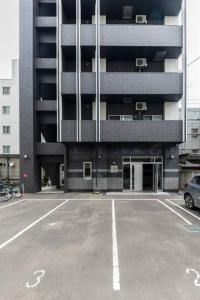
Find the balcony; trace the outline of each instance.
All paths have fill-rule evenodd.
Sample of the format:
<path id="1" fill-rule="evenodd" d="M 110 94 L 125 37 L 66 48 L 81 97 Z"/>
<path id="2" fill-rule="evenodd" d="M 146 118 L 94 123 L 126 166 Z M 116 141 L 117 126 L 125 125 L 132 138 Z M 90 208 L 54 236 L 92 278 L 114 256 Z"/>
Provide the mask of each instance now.
<path id="1" fill-rule="evenodd" d="M 155 142 L 166 143 L 182 143 L 182 121 L 134 121 L 130 122 L 118 121 L 101 121 L 101 142 L 147 142 L 151 143 Z M 70 121 L 62 120 L 62 142 L 76 142 L 76 121 Z M 82 142 L 95 142 L 96 138 L 96 121 L 82 121 Z"/>
<path id="2" fill-rule="evenodd" d="M 177 95 L 176 99 L 177 97 L 179 100 L 183 92 L 183 77 L 182 73 L 140 73 L 130 73 L 123 72 L 119 73 L 101 73 L 101 95 L 167 95 L 171 95 L 169 96 Z M 96 79 L 96 73 L 81 73 L 81 94 L 96 94 L 96 87 L 95 83 Z M 76 73 L 62 73 L 62 94 L 76 94 Z"/>
<path id="3" fill-rule="evenodd" d="M 59 155 L 64 155 L 65 151 L 65 147 L 60 143 L 37 143 L 36 146 L 36 151 L 37 155 L 54 155 L 52 156 Z"/>
<path id="4" fill-rule="evenodd" d="M 36 69 L 56 69 L 56 59 L 54 58 L 37 58 L 35 64 Z"/>
<path id="5" fill-rule="evenodd" d="M 41 17 L 36 17 L 35 20 L 35 26 L 38 28 L 45 28 L 56 27 L 57 21 L 56 22 L 56 17 L 51 17 L 43 16 L 39 16 Z"/>
<path id="6" fill-rule="evenodd" d="M 76 121 L 74 120 L 63 120 L 62 123 L 62 142 L 76 142 Z M 82 141 L 85 142 L 95 142 L 96 138 L 96 122 L 94 121 L 82 121 Z"/>
<path id="7" fill-rule="evenodd" d="M 44 4 L 48 3 L 53 4 L 51 3 L 56 3 L 56 0 L 40 0 L 37 2 L 42 3 L 46 3 Z"/>
<path id="8" fill-rule="evenodd" d="M 170 25 L 172 26 L 164 25 L 115 25 L 107 24 L 101 26 L 100 42 L 101 46 L 108 46 L 139 47 L 173 47 L 175 52 L 177 48 L 181 48 L 183 46 L 182 33 L 182 26 Z M 81 25 L 81 46 L 96 46 L 96 26 L 91 24 L 87 24 L 85 25 Z M 76 24 L 63 24 L 62 27 L 62 46 L 76 46 Z"/>
<path id="9" fill-rule="evenodd" d="M 40 100 L 36 101 L 35 110 L 39 112 L 47 112 L 45 111 L 52 112 L 56 112 L 57 110 L 57 101 L 55 100 L 51 100 L 47 101 L 49 100 L 39 101 Z"/>

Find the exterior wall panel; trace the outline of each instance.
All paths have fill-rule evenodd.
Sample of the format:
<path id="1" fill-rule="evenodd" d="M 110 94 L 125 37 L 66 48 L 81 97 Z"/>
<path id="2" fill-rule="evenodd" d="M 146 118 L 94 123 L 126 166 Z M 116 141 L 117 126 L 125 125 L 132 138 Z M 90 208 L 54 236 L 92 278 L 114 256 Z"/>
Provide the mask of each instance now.
<path id="1" fill-rule="evenodd" d="M 46 17 L 36 17 L 35 20 L 35 25 L 36 27 L 45 28 L 56 27 L 56 17 L 50 17 L 44 16 Z"/>
<path id="2" fill-rule="evenodd" d="M 57 110 L 56 105 L 57 104 L 55 100 L 52 100 L 48 101 L 36 101 L 36 105 L 35 107 L 36 111 L 46 112 L 50 111 L 53 112 L 51 111 L 55 111 Z"/>
<path id="3" fill-rule="evenodd" d="M 108 24 L 104 25 L 101 24 L 101 29 L 100 42 L 101 46 L 132 46 L 136 47 L 140 46 L 149 47 L 183 47 L 182 32 L 182 26 L 153 25 L 112 25 Z M 95 25 L 81 25 L 81 46 L 96 46 Z M 71 24 L 62 25 L 62 46 L 76 46 L 76 35 L 75 31 L 76 29 L 75 25 Z"/>
<path id="4" fill-rule="evenodd" d="M 124 72 L 114 73 L 107 73 L 103 72 L 101 75 L 101 95 L 113 94 L 126 95 L 180 95 L 181 98 L 183 90 L 183 83 L 182 81 L 183 77 L 182 73 L 128 73 Z M 95 73 L 81 73 L 82 89 L 82 94 L 96 94 L 95 85 Z M 66 72 L 62 74 L 62 94 L 76 94 L 75 77 L 75 73 L 66 73 Z"/>
<path id="5" fill-rule="evenodd" d="M 117 121 L 101 121 L 101 142 L 151 142 L 182 143 L 182 121 L 133 121 L 129 122 Z M 76 142 L 76 121 L 62 121 L 62 142 Z M 95 129 L 94 131 L 95 121 L 82 121 L 82 141 L 89 142 L 95 142 Z"/>
<path id="6" fill-rule="evenodd" d="M 37 151 L 37 155 L 64 155 L 65 150 L 65 146 L 59 143 L 37 143 L 36 147 Z"/>
<path id="7" fill-rule="evenodd" d="M 36 156 L 36 150 L 35 139 L 37 135 L 37 129 L 35 125 L 35 109 L 34 105 L 35 89 L 35 72 L 34 68 L 35 50 L 35 34 L 36 34 L 34 25 L 35 13 L 37 9 L 36 1 L 21 0 L 20 3 L 20 156 L 21 167 L 20 174 L 20 178 L 22 178 L 25 185 L 25 192 L 36 192 L 40 190 L 40 164 Z M 24 159 L 24 155 L 28 155 L 28 159 Z M 27 176 L 24 179 L 24 173 Z"/>
<path id="8" fill-rule="evenodd" d="M 36 69 L 56 69 L 56 59 L 52 58 L 37 58 L 35 62 L 35 65 Z"/>

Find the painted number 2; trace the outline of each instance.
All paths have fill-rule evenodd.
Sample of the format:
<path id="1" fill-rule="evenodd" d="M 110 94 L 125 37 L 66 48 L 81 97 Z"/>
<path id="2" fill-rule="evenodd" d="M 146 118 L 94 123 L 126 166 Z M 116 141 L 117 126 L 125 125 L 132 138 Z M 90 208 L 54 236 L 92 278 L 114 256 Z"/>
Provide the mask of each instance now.
<path id="1" fill-rule="evenodd" d="M 40 282 L 43 277 L 45 276 L 45 271 L 43 270 L 39 270 L 35 272 L 34 271 L 33 275 L 36 275 L 35 282 L 32 284 L 31 284 L 27 282 L 26 284 L 26 288 L 33 288 L 37 286 Z"/>
<path id="2" fill-rule="evenodd" d="M 196 276 L 195 281 L 194 279 L 194 284 L 196 287 L 200 287 L 200 276 L 199 272 L 194 269 L 186 269 L 186 274 L 194 273 Z"/>

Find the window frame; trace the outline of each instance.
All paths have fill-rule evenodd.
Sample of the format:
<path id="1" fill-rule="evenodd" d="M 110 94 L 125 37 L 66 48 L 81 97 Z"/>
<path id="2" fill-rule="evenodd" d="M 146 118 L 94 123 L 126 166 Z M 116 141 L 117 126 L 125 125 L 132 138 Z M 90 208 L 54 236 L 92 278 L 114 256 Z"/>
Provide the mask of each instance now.
<path id="1" fill-rule="evenodd" d="M 2 89 L 2 95 L 10 95 L 11 87 L 9 86 L 3 86 Z M 4 91 L 9 91 L 5 93 L 4 92 Z"/>
<path id="2" fill-rule="evenodd" d="M 161 115 L 144 115 L 143 118 L 144 121 L 162 121 L 163 120 L 163 116 Z M 158 120 L 153 119 L 156 117 L 160 117 L 160 119 Z M 152 119 L 150 120 L 144 119 L 147 117 Z"/>
<path id="3" fill-rule="evenodd" d="M 10 154 L 11 153 L 11 149 L 10 145 L 4 145 L 2 146 L 3 150 L 2 148 L 3 152 L 3 154 Z M 9 151 L 4 151 L 5 148 L 9 149 Z"/>
<path id="4" fill-rule="evenodd" d="M 83 162 L 83 179 L 86 180 L 92 180 L 92 162 Z M 89 169 L 90 167 L 90 176 L 86 176 L 86 165 L 89 164 L 90 165 Z"/>
<path id="5" fill-rule="evenodd" d="M 10 115 L 11 107 L 8 105 L 3 105 L 2 108 L 2 114 L 5 115 Z M 7 108 L 9 108 L 9 112 L 7 112 Z M 5 112 L 4 110 L 5 108 Z"/>
<path id="6" fill-rule="evenodd" d="M 108 115 L 108 120 L 113 121 L 117 121 L 128 122 L 133 121 L 133 116 L 131 115 Z M 129 120 L 123 120 L 124 117 L 128 117 L 131 119 Z M 116 119 L 112 120 L 111 117 L 115 117 L 120 119 Z"/>
<path id="7" fill-rule="evenodd" d="M 11 132 L 10 128 L 11 129 L 11 127 L 7 125 L 3 125 L 5 126 L 2 126 L 2 134 L 5 135 L 9 135 Z M 7 130 L 9 127 L 9 131 L 8 129 L 9 132 L 4 132 L 5 127 Z"/>

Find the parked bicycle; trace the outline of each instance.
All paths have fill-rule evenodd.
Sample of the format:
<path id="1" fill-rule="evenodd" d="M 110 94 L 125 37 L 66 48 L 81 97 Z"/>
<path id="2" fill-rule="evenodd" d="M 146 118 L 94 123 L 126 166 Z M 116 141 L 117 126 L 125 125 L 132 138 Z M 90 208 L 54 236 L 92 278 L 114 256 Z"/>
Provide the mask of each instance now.
<path id="1" fill-rule="evenodd" d="M 1 182 L 0 183 L 0 201 L 5 202 L 5 201 L 9 201 L 12 198 L 22 198 L 22 197 L 24 193 L 24 188 L 22 184 L 19 185 L 11 184 L 10 185 L 4 184 Z"/>

